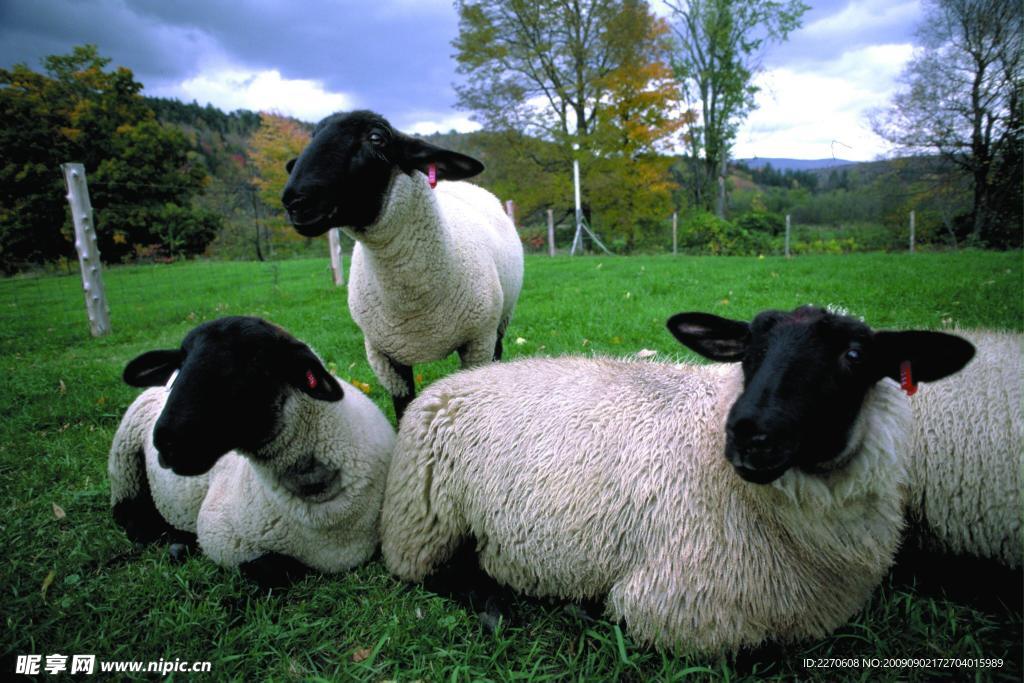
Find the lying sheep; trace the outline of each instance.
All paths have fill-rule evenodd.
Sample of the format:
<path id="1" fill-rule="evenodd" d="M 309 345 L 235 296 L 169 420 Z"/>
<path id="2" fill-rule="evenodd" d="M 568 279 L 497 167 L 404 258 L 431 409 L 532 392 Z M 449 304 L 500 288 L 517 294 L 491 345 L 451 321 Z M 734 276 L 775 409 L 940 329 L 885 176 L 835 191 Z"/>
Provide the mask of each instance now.
<path id="1" fill-rule="evenodd" d="M 297 231 L 306 236 L 320 235 L 333 226 L 342 226 L 357 241 L 352 258 L 348 298 L 351 315 L 364 333 L 368 361 L 381 383 L 391 394 L 398 419 L 415 393 L 412 365 L 442 359 L 457 350 L 463 368 L 498 360 L 502 354 L 502 340 L 521 289 L 523 269 L 522 246 L 513 224 L 492 194 L 468 183 L 442 182 L 432 189 L 435 180 L 460 180 L 480 173 L 484 166 L 474 159 L 396 132 L 383 117 L 368 111 L 334 114 L 321 121 L 301 155 L 288 163 L 290 175 L 282 200 Z"/>
<path id="2" fill-rule="evenodd" d="M 1024 434 L 1022 423 L 1021 368 L 1022 335 L 1016 332 L 956 331 L 977 347 L 977 358 L 961 373 L 942 384 L 925 386 L 912 399 L 915 421 L 912 457 L 907 461 L 910 484 L 909 504 L 915 535 L 911 540 L 928 548 L 996 560 L 1010 567 L 1020 567 L 1022 558 L 1021 456 Z"/>
<path id="3" fill-rule="evenodd" d="M 853 319 L 806 306 L 791 313 L 764 311 L 749 324 L 700 313 L 678 314 L 669 320 L 669 328 L 682 343 L 714 361 L 743 361 L 740 366 L 669 365 L 598 358 L 529 359 L 461 372 L 435 383 L 411 404 L 401 425 L 389 475 L 382 518 L 382 550 L 387 567 L 400 578 L 419 582 L 436 570 L 462 542 L 474 538 L 481 569 L 499 582 L 531 596 L 605 600 L 606 613 L 625 622 L 636 640 L 685 651 L 722 652 L 763 643 L 821 637 L 842 624 L 861 607 L 889 568 L 903 529 L 902 489 L 906 480 L 903 457 L 911 425 L 910 403 L 894 382 L 902 361 L 910 361 L 917 379 L 932 382 L 960 369 L 971 358 L 972 345 L 954 336 L 935 332 L 875 332 Z"/>
<path id="4" fill-rule="evenodd" d="M 200 548 L 219 565 L 240 567 L 244 573 L 267 585 L 279 585 L 310 570 L 339 572 L 369 559 L 378 544 L 378 517 L 394 434 L 389 422 L 367 396 L 331 375 L 310 348 L 281 329 L 255 317 L 227 317 L 200 325 L 187 335 L 179 349 L 150 351 L 129 362 L 123 377 L 130 386 L 149 387 L 129 408 L 115 435 L 108 462 L 113 515 L 133 540 L 150 541 L 169 531 L 197 533 Z"/>

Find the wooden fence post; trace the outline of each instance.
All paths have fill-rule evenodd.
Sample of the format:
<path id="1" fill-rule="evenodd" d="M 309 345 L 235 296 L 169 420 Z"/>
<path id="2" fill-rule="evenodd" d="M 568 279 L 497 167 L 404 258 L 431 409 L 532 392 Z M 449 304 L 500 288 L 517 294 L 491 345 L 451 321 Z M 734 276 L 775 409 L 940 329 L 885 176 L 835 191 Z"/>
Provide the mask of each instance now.
<path id="1" fill-rule="evenodd" d="M 909 249 L 910 253 L 914 253 L 915 249 L 915 211 L 911 210 L 909 217 Z"/>
<path id="2" fill-rule="evenodd" d="M 342 259 L 342 249 L 339 228 L 331 228 L 328 232 L 328 237 L 331 267 L 335 286 L 345 287 L 345 280 L 344 269 Z"/>
<path id="3" fill-rule="evenodd" d="M 791 224 L 791 218 L 790 214 L 786 214 L 785 221 L 785 230 L 784 253 L 785 257 L 790 257 L 790 246 Z"/>
<path id="4" fill-rule="evenodd" d="M 556 251 L 555 252 L 554 229 L 553 209 L 547 209 L 547 217 L 548 233 L 547 231 L 549 256 L 554 258 Z"/>
<path id="5" fill-rule="evenodd" d="M 515 207 L 514 200 L 510 199 L 505 202 L 505 209 L 506 213 L 512 221 L 514 226 L 516 224 L 515 215 Z"/>
<path id="6" fill-rule="evenodd" d="M 678 212 L 673 212 L 672 219 L 672 251 L 673 255 L 677 255 L 677 234 L 678 216 Z"/>
<path id="7" fill-rule="evenodd" d="M 86 181 L 84 165 L 78 163 L 61 164 L 68 192 L 66 197 L 70 207 L 75 233 L 75 246 L 79 256 L 87 314 L 89 320 L 92 336 L 97 337 L 109 334 L 111 330 L 108 305 L 102 279 L 100 257 L 93 220 L 93 214 Z"/>

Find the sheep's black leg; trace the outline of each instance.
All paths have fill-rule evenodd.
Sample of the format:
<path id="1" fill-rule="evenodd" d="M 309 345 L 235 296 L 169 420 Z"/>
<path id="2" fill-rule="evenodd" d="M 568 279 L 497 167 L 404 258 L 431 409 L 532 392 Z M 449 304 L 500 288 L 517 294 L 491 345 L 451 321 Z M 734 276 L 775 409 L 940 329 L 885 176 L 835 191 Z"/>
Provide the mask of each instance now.
<path id="1" fill-rule="evenodd" d="M 255 582 L 262 588 L 278 588 L 286 586 L 313 572 L 314 570 L 295 558 L 287 555 L 271 552 L 239 565 L 239 569 L 247 579 Z"/>
<path id="2" fill-rule="evenodd" d="M 507 319 L 501 321 L 498 327 L 497 332 L 495 348 L 493 356 L 493 361 L 500 361 L 503 353 L 503 339 L 507 327 L 508 321 Z"/>
<path id="3" fill-rule="evenodd" d="M 415 398 L 415 386 L 412 367 L 400 363 L 389 357 L 387 357 L 388 362 L 397 375 L 401 378 L 406 387 L 406 392 L 404 396 L 392 396 L 396 419 L 396 423 L 400 423 L 402 417 L 408 404 Z"/>
<path id="4" fill-rule="evenodd" d="M 476 543 L 475 539 L 469 538 L 461 544 L 449 560 L 424 580 L 423 585 L 426 589 L 454 600 L 464 607 L 477 614 L 483 626 L 488 630 L 493 632 L 503 620 L 507 626 L 511 620 L 511 592 L 483 571 L 480 567 L 475 549 Z"/>
<path id="5" fill-rule="evenodd" d="M 123 528 L 129 539 L 138 543 L 151 543 L 156 541 L 166 534 L 172 533 L 176 530 L 165 521 L 159 512 L 152 497 L 148 482 L 143 471 L 141 478 L 141 488 L 133 497 L 122 500 L 113 505 L 112 514 L 116 523 Z M 144 462 L 144 453 L 140 450 L 138 454 L 138 462 Z"/>
<path id="6" fill-rule="evenodd" d="M 496 342 L 493 358 L 494 361 L 500 361 L 502 357 L 503 349 L 503 330 L 499 328 L 499 332 L 497 337 Z"/>

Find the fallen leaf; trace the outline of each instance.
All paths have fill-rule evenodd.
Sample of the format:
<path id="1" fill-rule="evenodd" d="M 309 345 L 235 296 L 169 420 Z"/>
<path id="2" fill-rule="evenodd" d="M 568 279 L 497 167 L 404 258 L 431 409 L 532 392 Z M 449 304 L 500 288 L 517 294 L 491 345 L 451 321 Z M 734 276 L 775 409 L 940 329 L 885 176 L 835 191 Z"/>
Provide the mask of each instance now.
<path id="1" fill-rule="evenodd" d="M 365 393 L 368 394 L 371 392 L 371 386 L 367 383 L 365 383 L 355 379 L 350 379 L 351 384 Z"/>
<path id="2" fill-rule="evenodd" d="M 353 662 L 358 663 L 364 661 L 369 658 L 372 653 L 372 648 L 359 648 L 353 652 L 352 657 Z"/>
<path id="3" fill-rule="evenodd" d="M 62 507 L 55 503 L 52 503 L 52 508 L 54 516 L 57 520 L 62 520 L 66 518 L 66 513 Z"/>
<path id="4" fill-rule="evenodd" d="M 657 355 L 657 351 L 655 350 L 645 348 L 636 353 L 636 357 L 639 359 L 644 359 L 651 358 Z"/>
<path id="5" fill-rule="evenodd" d="M 415 377 L 415 382 L 419 383 L 423 383 L 424 377 L 422 373 L 417 373 Z"/>
<path id="6" fill-rule="evenodd" d="M 527 343 L 526 339 L 522 337 L 517 337 L 515 340 L 515 344 L 519 346 L 521 346 Z"/>
<path id="7" fill-rule="evenodd" d="M 613 344 L 618 345 L 616 344 L 621 344 L 622 342 L 621 338 L 618 336 L 613 336 L 610 341 L 612 345 Z"/>
<path id="8" fill-rule="evenodd" d="M 41 591 L 41 597 L 45 600 L 48 589 L 53 582 L 56 576 L 55 571 L 51 570 L 46 576 L 42 582 Z"/>
<path id="9" fill-rule="evenodd" d="M 723 305 L 729 305 L 729 299 L 727 298 L 723 298 L 720 303 Z"/>
<path id="10" fill-rule="evenodd" d="M 61 379 L 60 381 L 59 379 L 59 392 L 61 395 L 65 395 L 67 390 L 65 382 Z"/>

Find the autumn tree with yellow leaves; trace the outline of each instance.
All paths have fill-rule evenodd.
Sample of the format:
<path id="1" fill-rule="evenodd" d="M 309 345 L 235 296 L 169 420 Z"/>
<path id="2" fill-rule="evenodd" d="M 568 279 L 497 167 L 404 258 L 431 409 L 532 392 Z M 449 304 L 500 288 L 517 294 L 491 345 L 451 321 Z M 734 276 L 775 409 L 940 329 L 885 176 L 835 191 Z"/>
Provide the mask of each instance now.
<path id="1" fill-rule="evenodd" d="M 291 159 L 297 157 L 309 141 L 310 135 L 309 129 L 297 120 L 272 113 L 260 112 L 261 124 L 250 140 L 248 156 L 254 172 L 253 182 L 264 211 L 259 219 L 270 244 L 284 244 L 300 242 L 304 239 L 290 226 L 281 203 L 281 197 L 288 178 L 286 163 Z"/>

